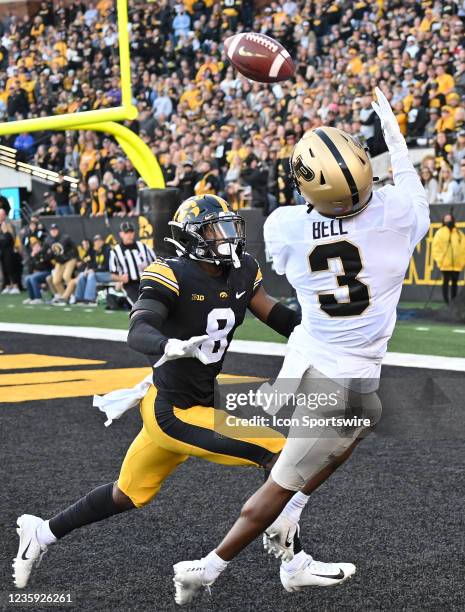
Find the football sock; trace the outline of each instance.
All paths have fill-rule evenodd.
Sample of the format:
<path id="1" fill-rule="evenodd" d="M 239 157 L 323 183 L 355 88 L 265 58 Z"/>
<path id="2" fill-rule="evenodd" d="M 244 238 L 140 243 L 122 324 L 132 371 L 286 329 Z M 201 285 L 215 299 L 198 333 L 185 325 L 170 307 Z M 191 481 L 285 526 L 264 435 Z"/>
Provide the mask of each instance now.
<path id="1" fill-rule="evenodd" d="M 292 573 L 299 569 L 305 559 L 310 556 L 303 551 L 298 552 L 300 553 L 295 554 L 291 560 L 287 562 L 282 562 L 281 567 L 287 572 Z"/>
<path id="2" fill-rule="evenodd" d="M 294 533 L 293 544 L 294 555 L 296 555 L 302 551 L 303 550 L 300 538 L 298 532 Z"/>
<path id="3" fill-rule="evenodd" d="M 36 531 L 36 536 L 38 541 L 40 545 L 45 546 L 51 545 L 57 541 L 57 539 L 50 529 L 49 522 L 48 520 L 42 522 L 39 526 Z"/>
<path id="4" fill-rule="evenodd" d="M 215 550 L 212 550 L 205 558 L 205 568 L 204 575 L 206 584 L 210 584 L 214 582 L 220 574 L 221 572 L 225 570 L 229 562 L 222 559 L 218 556 Z"/>
<path id="5" fill-rule="evenodd" d="M 309 500 L 309 496 L 304 494 L 299 491 L 293 496 L 282 511 L 282 515 L 287 517 L 290 520 L 296 523 L 298 523 L 300 519 L 301 513 L 303 509 Z"/>
<path id="6" fill-rule="evenodd" d="M 112 492 L 114 483 L 110 482 L 95 489 L 66 509 L 58 514 L 49 521 L 50 530 L 58 540 L 75 529 L 107 518 L 125 511 L 127 509 L 117 506 L 113 500 Z"/>

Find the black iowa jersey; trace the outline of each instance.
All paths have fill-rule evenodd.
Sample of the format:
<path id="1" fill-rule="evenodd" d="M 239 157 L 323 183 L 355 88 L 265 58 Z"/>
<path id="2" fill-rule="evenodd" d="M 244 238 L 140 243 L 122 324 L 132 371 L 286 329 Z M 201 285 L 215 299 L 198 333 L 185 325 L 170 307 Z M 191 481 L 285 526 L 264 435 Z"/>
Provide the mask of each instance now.
<path id="1" fill-rule="evenodd" d="M 202 351 L 211 361 L 205 365 L 195 358 L 185 358 L 169 361 L 154 370 L 154 383 L 160 395 L 168 398 L 174 405 L 182 408 L 196 405 L 213 406 L 215 380 L 222 367 L 223 360 L 236 328 L 243 322 L 249 302 L 262 282 L 262 275 L 257 261 L 246 253 L 238 270 L 232 267 L 221 276 L 212 277 L 195 261 L 184 257 L 169 259 L 158 259 L 144 270 L 140 282 L 141 298 L 162 302 L 170 310 L 161 330 L 168 338 L 188 339 L 193 336 L 208 334 L 209 338 L 201 346 Z"/>

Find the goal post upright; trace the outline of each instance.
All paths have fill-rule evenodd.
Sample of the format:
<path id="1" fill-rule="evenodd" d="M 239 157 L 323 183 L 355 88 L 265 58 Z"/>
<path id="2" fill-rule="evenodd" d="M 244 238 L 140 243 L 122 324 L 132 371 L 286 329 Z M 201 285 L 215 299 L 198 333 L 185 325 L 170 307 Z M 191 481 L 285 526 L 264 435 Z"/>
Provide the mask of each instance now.
<path id="1" fill-rule="evenodd" d="M 121 105 L 117 107 L 86 111 L 79 113 L 69 113 L 53 116 L 32 118 L 23 120 L 0 123 L 0 136 L 50 130 L 92 130 L 109 133 L 114 136 L 137 170 L 149 187 L 158 188 L 165 188 L 165 182 L 157 159 L 147 144 L 136 134 L 126 127 L 117 122 L 137 119 L 138 111 L 132 102 L 128 7 L 128 0 L 116 0 L 119 49 L 120 84 L 121 92 Z"/>

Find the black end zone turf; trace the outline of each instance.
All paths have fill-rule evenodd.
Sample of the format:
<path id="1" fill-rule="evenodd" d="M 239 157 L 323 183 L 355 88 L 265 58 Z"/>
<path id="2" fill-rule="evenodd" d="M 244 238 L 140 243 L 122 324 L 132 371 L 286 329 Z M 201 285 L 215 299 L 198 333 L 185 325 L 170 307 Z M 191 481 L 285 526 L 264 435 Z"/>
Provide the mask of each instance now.
<path id="1" fill-rule="evenodd" d="M 339 588 L 310 589 L 288 595 L 279 584 L 279 562 L 264 555 L 259 540 L 240 555 L 214 585 L 212 599 L 205 597 L 189 610 L 233 612 L 341 611 L 462 610 L 465 602 L 464 476 L 463 411 L 463 375 L 404 368 L 385 368 L 384 399 L 390 410 L 404 411 L 398 418 L 414 421 L 431 416 L 431 411 L 440 415 L 440 436 L 412 440 L 380 434 L 365 440 L 352 459 L 315 493 L 303 515 L 302 528 L 304 547 L 319 560 L 351 561 L 357 565 L 357 575 Z M 168 479 L 156 501 L 143 510 L 136 510 L 71 534 L 50 549 L 31 579 L 29 592 L 72 592 L 76 598 L 75 610 L 154 611 L 173 610 L 172 563 L 204 555 L 219 541 L 249 495 L 261 484 L 261 474 L 252 469 L 229 468 L 191 459 Z M 90 397 L 0 405 L 2 490 L 1 495 L 1 591 L 13 591 L 11 561 L 18 547 L 14 524 L 18 515 L 25 512 L 49 517 L 97 485 L 117 478 L 120 462 L 141 424 L 136 409 L 108 428 L 103 427 L 104 415 L 91 407 Z M 1 334 L 0 345 L 5 352 L 33 352 L 108 359 L 108 367 L 142 366 L 146 362 L 121 343 Z M 275 358 L 229 354 L 225 372 L 263 375 L 276 373 L 280 361 Z"/>

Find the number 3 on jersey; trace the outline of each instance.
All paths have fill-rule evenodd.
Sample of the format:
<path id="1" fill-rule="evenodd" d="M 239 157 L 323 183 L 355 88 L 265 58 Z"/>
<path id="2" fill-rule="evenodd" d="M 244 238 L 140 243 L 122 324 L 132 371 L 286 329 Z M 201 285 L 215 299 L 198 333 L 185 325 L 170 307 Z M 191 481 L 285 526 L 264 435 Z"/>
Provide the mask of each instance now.
<path id="1" fill-rule="evenodd" d="M 208 314 L 206 332 L 210 338 L 201 345 L 202 352 L 209 357 L 209 363 L 214 363 L 220 361 L 227 347 L 228 343 L 227 336 L 234 326 L 235 322 L 235 316 L 232 308 L 215 308 Z"/>
<path id="2" fill-rule="evenodd" d="M 368 286 L 357 278 L 363 267 L 358 247 L 345 240 L 317 245 L 309 255 L 310 268 L 312 272 L 329 271 L 329 260 L 337 258 L 342 262 L 343 273 L 336 276 L 339 287 L 347 286 L 349 299 L 343 302 L 338 302 L 334 293 L 319 293 L 318 297 L 321 309 L 331 317 L 344 317 L 361 315 L 370 304 L 370 296 Z"/>

